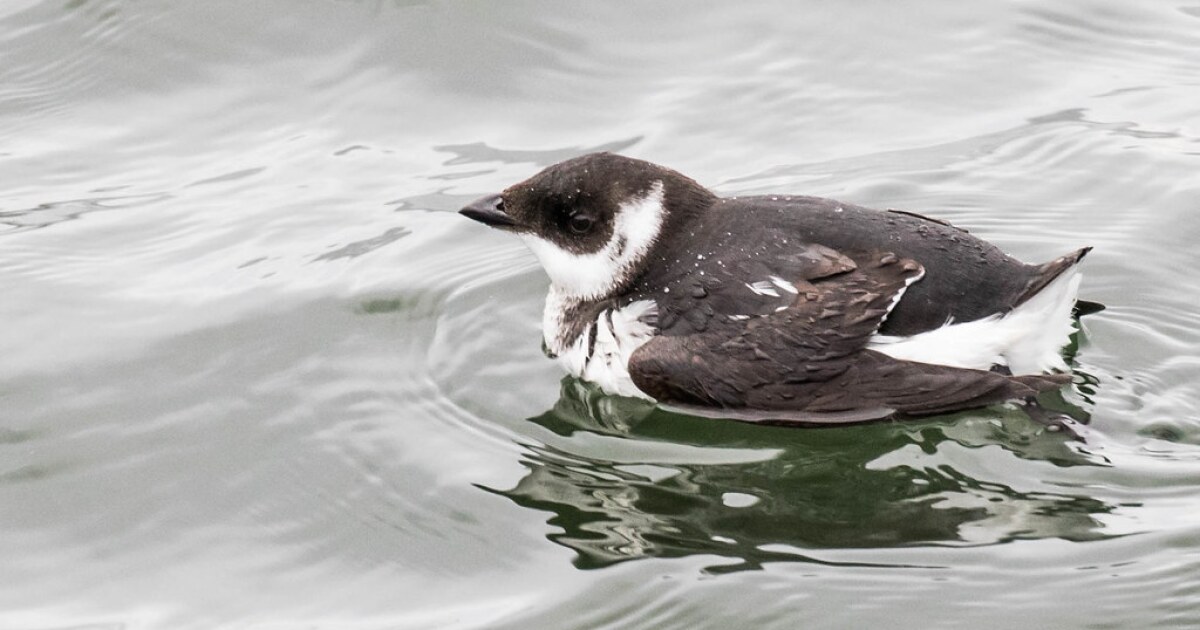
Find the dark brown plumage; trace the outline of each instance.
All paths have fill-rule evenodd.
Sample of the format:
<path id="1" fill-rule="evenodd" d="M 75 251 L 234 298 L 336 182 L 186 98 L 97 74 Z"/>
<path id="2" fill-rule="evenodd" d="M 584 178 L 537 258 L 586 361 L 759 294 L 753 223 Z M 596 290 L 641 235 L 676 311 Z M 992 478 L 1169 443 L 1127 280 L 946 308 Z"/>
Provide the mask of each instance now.
<path id="1" fill-rule="evenodd" d="M 925 415 L 987 405 L 1060 387 L 1071 379 L 1067 374 L 1005 374 L 1003 357 L 992 371 L 987 356 L 935 364 L 892 358 L 905 355 L 874 341 L 912 339 L 954 323 L 998 320 L 1034 298 L 1079 263 L 1088 247 L 1042 265 L 1027 265 L 958 227 L 911 212 L 874 210 L 832 200 L 803 196 L 718 197 L 696 182 L 663 166 L 610 154 L 593 154 L 556 164 L 497 195 L 483 198 L 461 211 L 470 218 L 523 235 L 552 278 L 544 336 L 551 354 L 562 353 L 572 373 L 607 375 L 618 392 L 620 372 L 643 394 L 693 413 L 750 420 L 826 424 L 867 420 L 896 414 Z M 1078 282 L 1055 294 L 1069 306 Z M 1028 365 L 1062 365 L 1050 346 L 1049 361 L 1024 361 Z M 636 323 L 613 316 L 629 306 Z M 627 242 L 640 244 L 635 259 L 628 256 Z M 651 332 L 628 332 L 635 323 Z M 602 272 L 611 261 L 611 278 Z"/>
<path id="2" fill-rule="evenodd" d="M 725 326 L 683 335 L 659 335 L 635 351 L 628 367 L 636 385 L 658 400 L 694 408 L 738 409 L 740 419 L 774 420 L 817 424 L 887 417 L 898 412 L 911 415 L 927 415 L 1027 397 L 1069 382 L 1069 375 L 1007 376 L 989 371 L 956 368 L 897 360 L 865 348 L 869 338 L 878 332 L 896 296 L 925 272 L 913 259 L 901 259 L 889 252 L 872 252 L 849 257 L 819 246 L 813 248 L 811 272 L 790 281 L 798 291 L 788 308 L 749 320 L 734 334 Z"/>

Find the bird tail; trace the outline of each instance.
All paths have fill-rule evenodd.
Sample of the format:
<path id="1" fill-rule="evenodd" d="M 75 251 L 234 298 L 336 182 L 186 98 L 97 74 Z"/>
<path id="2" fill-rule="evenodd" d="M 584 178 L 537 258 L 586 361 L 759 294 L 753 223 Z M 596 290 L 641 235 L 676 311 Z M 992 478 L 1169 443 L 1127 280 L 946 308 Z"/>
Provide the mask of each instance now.
<path id="1" fill-rule="evenodd" d="M 1045 288 L 1061 275 L 1074 267 L 1092 250 L 1091 246 L 1082 248 L 1071 253 L 1039 266 L 1037 272 L 1028 282 L 1015 303 L 1018 306 L 1030 299 Z"/>

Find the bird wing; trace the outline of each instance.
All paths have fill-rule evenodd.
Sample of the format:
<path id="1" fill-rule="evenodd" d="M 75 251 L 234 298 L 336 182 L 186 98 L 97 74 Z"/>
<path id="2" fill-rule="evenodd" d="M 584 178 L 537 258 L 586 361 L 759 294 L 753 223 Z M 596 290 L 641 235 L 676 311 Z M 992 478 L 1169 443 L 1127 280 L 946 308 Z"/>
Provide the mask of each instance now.
<path id="1" fill-rule="evenodd" d="M 983 405 L 1036 393 L 1063 384 L 1063 376 L 1008 377 L 996 373 L 901 361 L 865 348 L 910 284 L 920 280 L 925 270 L 916 261 L 879 251 L 852 254 L 814 250 L 822 254 L 808 270 L 821 269 L 822 273 L 804 273 L 789 280 L 795 291 L 790 302 L 767 313 L 679 335 L 665 334 L 652 338 L 631 355 L 628 368 L 635 385 L 657 400 L 710 415 L 715 407 L 738 415 L 738 419 L 824 424 L 861 421 L 889 416 L 895 413 L 928 414 Z"/>

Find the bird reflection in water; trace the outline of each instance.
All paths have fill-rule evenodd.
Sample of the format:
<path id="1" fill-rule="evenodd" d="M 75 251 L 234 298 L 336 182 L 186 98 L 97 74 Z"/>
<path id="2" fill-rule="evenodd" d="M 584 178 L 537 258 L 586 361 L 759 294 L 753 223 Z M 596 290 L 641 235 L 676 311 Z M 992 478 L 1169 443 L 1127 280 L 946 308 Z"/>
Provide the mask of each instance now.
<path id="1" fill-rule="evenodd" d="M 530 472 L 510 490 L 487 489 L 526 507 L 552 514 L 547 523 L 559 529 L 548 538 L 577 552 L 576 567 L 590 569 L 639 558 L 707 554 L 735 560 L 709 569 L 716 573 L 752 569 L 773 561 L 819 561 L 805 554 L 823 549 L 888 548 L 929 545 L 960 546 L 1048 538 L 1084 541 L 1108 537 L 1096 516 L 1111 513 L 1116 507 L 1085 495 L 1018 490 L 999 479 L 980 478 L 956 469 L 938 451 L 999 446 L 1001 456 L 1051 463 L 1057 467 L 1106 466 L 1106 460 L 1090 452 L 1073 427 L 1087 422 L 1086 413 L 1060 398 L 1043 402 L 1043 414 L 1053 409 L 1062 430 L 1034 421 L 1024 409 L 1010 405 L 931 419 L 802 430 L 674 415 L 644 401 L 606 396 L 585 383 L 567 377 L 555 408 L 531 420 L 564 438 L 557 445 L 527 445 L 523 463 Z M 604 438 L 695 449 L 695 453 L 722 452 L 712 463 L 670 463 L 599 457 L 587 445 Z M 1021 486 L 1036 485 L 1025 472 Z"/>

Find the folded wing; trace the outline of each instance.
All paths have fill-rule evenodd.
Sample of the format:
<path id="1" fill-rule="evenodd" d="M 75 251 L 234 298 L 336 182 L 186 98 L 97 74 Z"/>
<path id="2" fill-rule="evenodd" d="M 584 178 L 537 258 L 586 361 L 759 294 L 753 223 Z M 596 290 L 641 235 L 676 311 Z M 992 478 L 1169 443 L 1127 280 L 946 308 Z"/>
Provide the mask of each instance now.
<path id="1" fill-rule="evenodd" d="M 659 335 L 634 352 L 628 366 L 635 385 L 661 402 L 696 408 L 721 408 L 742 419 L 815 423 L 861 421 L 900 413 L 922 415 L 986 405 L 1059 387 L 1070 378 L 1065 375 L 1011 377 L 991 372 L 903 361 L 866 349 L 867 342 L 877 331 L 909 285 L 920 280 L 925 272 L 919 263 L 887 252 L 876 251 L 855 253 L 837 252 L 842 264 L 818 273 L 788 279 L 795 288 L 794 299 L 777 310 L 683 335 Z"/>

